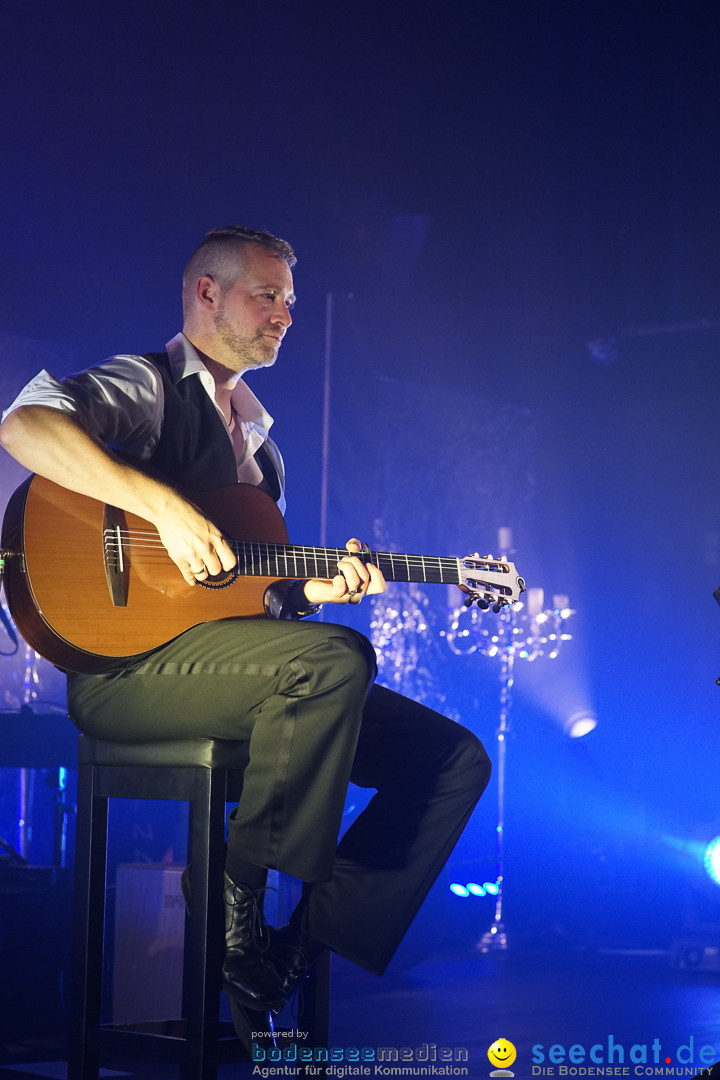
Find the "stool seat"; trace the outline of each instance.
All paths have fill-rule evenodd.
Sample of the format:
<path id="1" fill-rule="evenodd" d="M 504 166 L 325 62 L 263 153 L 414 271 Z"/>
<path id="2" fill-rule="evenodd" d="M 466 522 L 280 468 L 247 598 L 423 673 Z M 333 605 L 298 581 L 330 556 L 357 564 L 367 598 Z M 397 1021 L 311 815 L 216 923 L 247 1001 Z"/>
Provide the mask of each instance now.
<path id="1" fill-rule="evenodd" d="M 248 1060 L 247 1051 L 236 1038 L 222 1039 L 219 1016 L 220 974 L 224 952 L 223 873 L 224 869 L 226 802 L 240 799 L 243 773 L 249 759 L 249 742 L 205 738 L 143 742 L 114 742 L 80 735 L 78 751 L 78 795 L 73 936 L 73 977 L 70 1007 L 69 1076 L 74 1080 L 98 1080 L 102 1034 L 108 1026 L 101 1023 L 108 816 L 110 798 L 164 799 L 189 803 L 188 861 L 191 865 L 191 907 L 187 918 L 183 966 L 183 1018 L 171 1027 L 177 1038 L 167 1039 L 168 1024 L 162 1030 L 164 1043 L 176 1045 L 181 1077 L 185 1080 L 215 1080 L 219 1061 Z M 307 1044 L 327 1046 L 329 1003 L 329 954 L 317 963 L 303 998 L 297 1025 L 309 1033 Z M 148 1024 L 138 1026 L 138 1038 L 148 1042 Z"/>
<path id="2" fill-rule="evenodd" d="M 244 769 L 248 760 L 249 742 L 214 739 L 209 738 L 139 742 L 124 742 L 108 741 L 81 735 L 78 741 L 78 765 L 165 767 L 197 767 L 211 769 Z"/>

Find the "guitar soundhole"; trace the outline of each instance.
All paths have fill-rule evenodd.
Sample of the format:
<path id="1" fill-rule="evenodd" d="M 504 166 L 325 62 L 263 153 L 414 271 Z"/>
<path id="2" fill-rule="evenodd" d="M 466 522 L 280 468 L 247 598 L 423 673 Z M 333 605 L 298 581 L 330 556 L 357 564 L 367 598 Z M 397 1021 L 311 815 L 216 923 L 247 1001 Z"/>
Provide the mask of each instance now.
<path id="1" fill-rule="evenodd" d="M 203 588 L 210 589 L 223 589 L 228 587 L 236 581 L 238 576 L 238 567 L 236 566 L 233 570 L 220 573 L 222 574 L 212 576 L 203 581 L 196 581 L 197 585 Z"/>

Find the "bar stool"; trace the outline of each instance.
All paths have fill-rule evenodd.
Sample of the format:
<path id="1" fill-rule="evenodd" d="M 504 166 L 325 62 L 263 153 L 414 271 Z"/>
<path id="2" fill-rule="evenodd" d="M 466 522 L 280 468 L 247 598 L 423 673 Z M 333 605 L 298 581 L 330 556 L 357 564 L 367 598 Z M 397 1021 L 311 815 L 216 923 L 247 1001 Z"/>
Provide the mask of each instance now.
<path id="1" fill-rule="evenodd" d="M 183 1019 L 159 1031 L 147 1024 L 114 1033 L 148 1048 L 160 1038 L 177 1053 L 182 1080 L 214 1080 L 220 1062 L 247 1060 L 247 1053 L 240 1041 L 222 1028 L 219 1016 L 219 975 L 224 950 L 224 911 L 222 902 L 226 803 L 240 798 L 243 771 L 248 759 L 248 743 L 211 739 L 178 740 L 142 743 L 116 743 L 80 736 L 78 756 L 78 794 L 68 1077 L 72 1080 L 98 1080 L 102 1034 L 113 1029 L 101 1024 L 108 815 L 109 799 L 156 799 L 188 802 L 190 815 L 188 840 L 192 901 L 186 924 L 183 970 Z M 309 1032 L 307 1044 L 327 1047 L 329 1011 L 329 954 L 316 963 L 303 996 L 297 1024 Z"/>

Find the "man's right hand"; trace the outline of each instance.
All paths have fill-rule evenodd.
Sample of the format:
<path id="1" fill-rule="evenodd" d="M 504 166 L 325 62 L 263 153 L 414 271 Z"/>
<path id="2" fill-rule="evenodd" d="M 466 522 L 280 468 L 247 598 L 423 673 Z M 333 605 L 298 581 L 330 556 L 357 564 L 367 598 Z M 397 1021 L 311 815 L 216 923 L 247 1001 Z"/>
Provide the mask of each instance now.
<path id="1" fill-rule="evenodd" d="M 236 557 L 220 530 L 194 506 L 177 493 L 164 488 L 163 511 L 152 519 L 158 531 L 161 541 L 188 584 L 194 585 L 222 572 L 232 570 L 236 563 Z"/>

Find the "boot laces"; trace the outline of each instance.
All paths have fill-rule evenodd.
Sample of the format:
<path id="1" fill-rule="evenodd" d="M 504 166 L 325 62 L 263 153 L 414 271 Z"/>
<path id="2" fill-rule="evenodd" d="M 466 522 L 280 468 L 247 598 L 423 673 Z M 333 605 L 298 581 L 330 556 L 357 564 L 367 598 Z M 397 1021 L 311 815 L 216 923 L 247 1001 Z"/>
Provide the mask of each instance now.
<path id="1" fill-rule="evenodd" d="M 233 883 L 232 894 L 234 905 L 250 903 L 250 924 L 249 928 L 253 944 L 259 953 L 266 952 L 270 945 L 270 930 L 263 911 L 262 902 L 266 890 L 273 887 L 265 886 L 255 891 L 246 886 Z"/>

